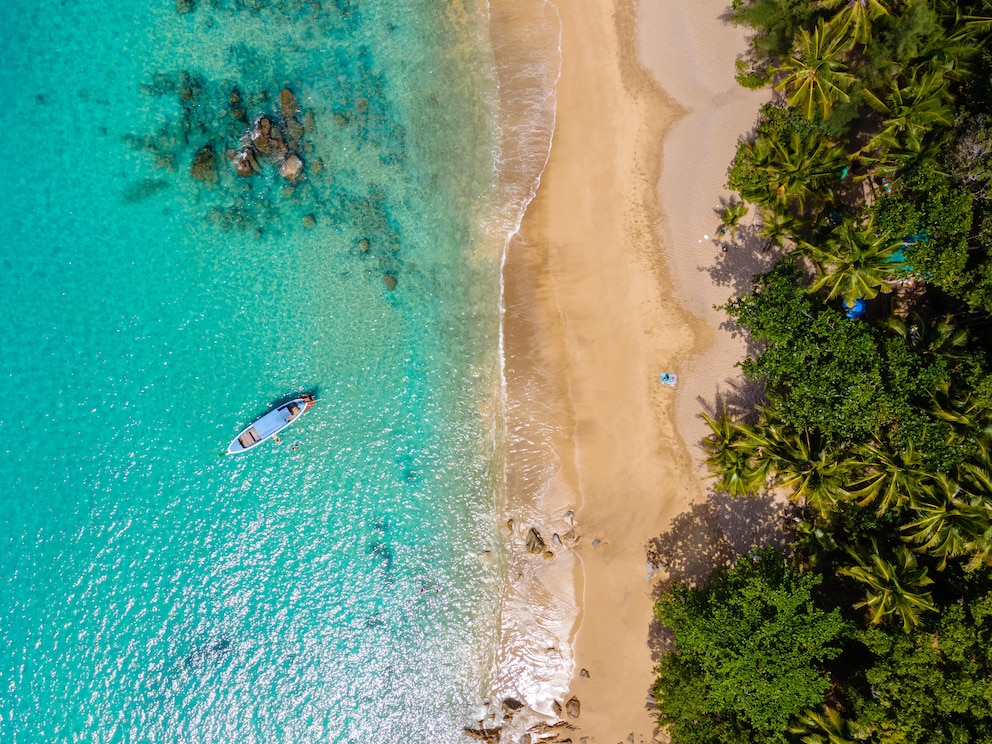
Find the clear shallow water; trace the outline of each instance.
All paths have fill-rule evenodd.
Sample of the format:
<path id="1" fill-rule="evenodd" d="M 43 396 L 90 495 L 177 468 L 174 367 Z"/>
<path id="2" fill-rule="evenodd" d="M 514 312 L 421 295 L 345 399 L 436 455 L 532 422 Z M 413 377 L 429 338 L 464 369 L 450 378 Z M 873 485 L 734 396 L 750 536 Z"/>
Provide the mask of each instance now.
<path id="1" fill-rule="evenodd" d="M 16 2 L 0 8 L 7 48 L 0 76 L 7 155 L 0 170 L 3 198 L 0 280 L 0 642 L 0 740 L 14 742 L 91 741 L 455 741 L 474 716 L 491 665 L 502 579 L 493 493 L 498 486 L 498 292 L 500 195 L 493 173 L 496 142 L 491 65 L 477 7 L 433 0 L 302 3 L 201 2 L 183 16 L 172 2 Z M 248 182 L 237 179 L 223 157 L 244 130 L 235 111 L 278 119 L 283 85 L 298 97 L 306 178 L 289 193 L 271 161 Z M 320 401 L 285 437 L 242 457 L 217 457 L 240 428 L 283 397 L 301 389 L 315 390 Z M 217 182 L 207 185 L 189 177 L 194 154 L 209 143 L 217 153 Z"/>

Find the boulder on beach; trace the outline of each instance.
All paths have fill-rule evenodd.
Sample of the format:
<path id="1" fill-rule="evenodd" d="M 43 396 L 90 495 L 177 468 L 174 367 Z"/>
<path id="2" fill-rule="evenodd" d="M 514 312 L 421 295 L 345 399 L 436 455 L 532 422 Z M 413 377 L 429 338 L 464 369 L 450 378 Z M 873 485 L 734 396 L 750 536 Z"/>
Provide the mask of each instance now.
<path id="1" fill-rule="evenodd" d="M 194 156 L 190 170 L 190 174 L 193 179 L 201 181 L 210 184 L 217 182 L 218 178 L 215 152 L 212 146 L 208 144 L 199 149 Z"/>
<path id="2" fill-rule="evenodd" d="M 580 713 L 580 702 L 576 697 L 572 697 L 565 703 L 565 711 L 569 718 L 574 719 L 579 717 Z"/>
<path id="3" fill-rule="evenodd" d="M 526 543 L 527 550 L 533 554 L 543 554 L 547 549 L 547 545 L 537 529 L 532 527 L 529 531 L 527 536 Z"/>
<path id="4" fill-rule="evenodd" d="M 502 708 L 505 713 L 514 712 L 522 708 L 524 704 L 520 701 L 511 697 L 507 697 L 502 702 Z"/>

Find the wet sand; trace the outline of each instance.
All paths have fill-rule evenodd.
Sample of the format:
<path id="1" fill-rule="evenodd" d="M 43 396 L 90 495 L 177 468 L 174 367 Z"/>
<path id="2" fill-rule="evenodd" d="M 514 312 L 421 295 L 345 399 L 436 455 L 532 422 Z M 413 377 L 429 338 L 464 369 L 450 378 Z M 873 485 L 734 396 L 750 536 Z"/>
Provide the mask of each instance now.
<path id="1" fill-rule="evenodd" d="M 562 68 L 557 94 L 557 120 L 550 159 L 538 191 L 509 250 L 504 274 L 507 405 L 508 534 L 512 548 L 511 575 L 527 583 L 519 598 L 556 607 L 555 618 L 576 618 L 570 632 L 547 627 L 547 647 L 534 651 L 530 663 L 570 664 L 570 687 L 541 686 L 538 678 L 519 692 L 538 711 L 575 695 L 582 706 L 578 717 L 561 716 L 577 728 L 561 735 L 586 743 L 647 742 L 658 736 L 650 693 L 656 652 L 650 637 L 656 583 L 670 573 L 657 555 L 649 560 L 649 545 L 707 499 L 696 442 L 705 432 L 697 411 L 739 385 L 734 364 L 743 354 L 741 342 L 719 327 L 723 317 L 711 307 L 731 296 L 737 253 L 722 253 L 714 239 L 726 175 L 738 135 L 750 128 L 764 95 L 742 90 L 733 80 L 735 56 L 745 48 L 744 33 L 719 21 L 727 5 L 710 0 L 633 4 L 627 0 L 561 0 Z M 531 526 L 546 540 L 548 553 L 530 554 L 524 546 Z M 677 389 L 659 383 L 663 371 L 680 375 Z"/>

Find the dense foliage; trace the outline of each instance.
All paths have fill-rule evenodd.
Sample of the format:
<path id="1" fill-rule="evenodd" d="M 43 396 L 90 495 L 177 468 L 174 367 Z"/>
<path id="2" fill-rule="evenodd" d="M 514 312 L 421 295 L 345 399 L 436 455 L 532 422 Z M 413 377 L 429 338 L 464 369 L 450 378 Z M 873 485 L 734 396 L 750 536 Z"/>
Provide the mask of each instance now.
<path id="1" fill-rule="evenodd" d="M 744 201 L 725 208 L 725 223 L 743 250 L 779 249 L 783 260 L 723 309 L 752 343 L 742 371 L 765 387 L 767 399 L 750 415 L 738 419 L 723 411 L 707 419 L 713 432 L 704 442 L 717 488 L 738 497 L 778 488 L 794 501 L 796 513 L 785 556 L 759 553 L 697 588 L 677 584 L 658 606 L 658 616 L 674 633 L 674 647 L 660 663 L 657 690 L 660 717 L 680 743 L 732 742 L 992 742 L 992 363 L 987 352 L 992 336 L 992 58 L 986 47 L 992 32 L 992 1 L 983 0 L 734 0 L 730 17 L 754 31 L 750 53 L 738 64 L 738 80 L 749 87 L 772 86 L 780 96 L 765 108 L 754 132 L 741 142 L 727 179 Z M 741 228 L 746 214 L 754 216 L 753 227 Z"/>
<path id="2" fill-rule="evenodd" d="M 680 652 L 665 656 L 660 667 L 658 686 L 668 703 L 661 718 L 679 742 L 786 742 L 783 733 L 790 719 L 820 702 L 831 683 L 821 664 L 839 654 L 837 640 L 845 625 L 837 610 L 827 613 L 814 606 L 811 593 L 820 580 L 811 574 L 800 575 L 773 551 L 763 551 L 742 562 L 705 588 L 678 587 L 657 606 L 658 618 L 676 632 Z"/>

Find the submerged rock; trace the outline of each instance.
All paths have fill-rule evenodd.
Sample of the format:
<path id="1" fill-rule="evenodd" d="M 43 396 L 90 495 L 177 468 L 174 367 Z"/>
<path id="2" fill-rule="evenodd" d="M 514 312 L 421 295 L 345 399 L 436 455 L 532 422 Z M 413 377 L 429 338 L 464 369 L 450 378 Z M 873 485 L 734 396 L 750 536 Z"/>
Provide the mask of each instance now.
<path id="1" fill-rule="evenodd" d="M 386 288 L 391 291 L 395 290 L 397 283 L 397 278 L 395 274 L 389 273 L 383 274 L 383 281 Z"/>
<path id="2" fill-rule="evenodd" d="M 286 133 L 287 137 L 286 138 L 288 145 L 293 148 L 298 147 L 304 135 L 304 130 L 301 124 L 294 119 L 288 119 L 285 121 Z"/>
<path id="3" fill-rule="evenodd" d="M 303 116 L 302 120 L 302 124 L 304 132 L 309 135 L 313 135 L 316 130 L 315 118 L 312 110 L 307 110 Z"/>
<path id="4" fill-rule="evenodd" d="M 304 216 L 302 221 L 305 228 L 312 228 L 316 226 L 315 214 L 311 213 Z"/>
<path id="5" fill-rule="evenodd" d="M 358 245 L 359 251 L 362 253 L 367 253 L 370 249 L 370 240 L 362 238 L 364 239 L 359 240 Z"/>
<path id="6" fill-rule="evenodd" d="M 198 150 L 194 156 L 190 169 L 190 174 L 192 178 L 210 184 L 217 182 L 218 178 L 215 152 L 212 146 L 208 144 Z"/>
<path id="7" fill-rule="evenodd" d="M 283 88 L 280 94 L 280 105 L 282 116 L 287 119 L 293 118 L 299 113 L 300 109 L 299 104 L 296 97 L 289 88 Z"/>
<path id="8" fill-rule="evenodd" d="M 195 4 L 194 0 L 176 0 L 176 9 L 178 14 L 182 15 L 191 12 L 195 9 Z"/>

